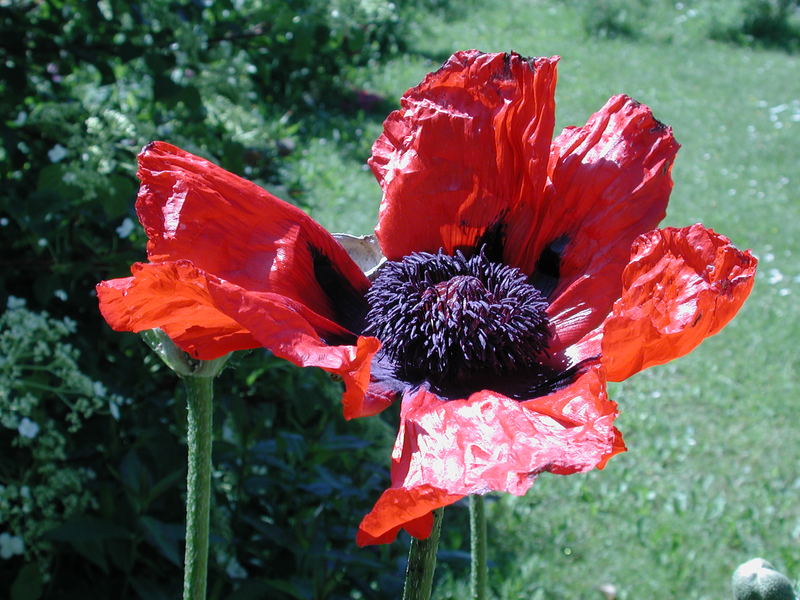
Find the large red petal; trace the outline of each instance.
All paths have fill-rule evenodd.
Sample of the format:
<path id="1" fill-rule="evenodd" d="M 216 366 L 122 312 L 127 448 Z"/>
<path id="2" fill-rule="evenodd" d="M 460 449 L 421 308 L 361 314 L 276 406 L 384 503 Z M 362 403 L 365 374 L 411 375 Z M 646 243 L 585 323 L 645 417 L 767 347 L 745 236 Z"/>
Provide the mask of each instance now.
<path id="1" fill-rule="evenodd" d="M 156 265 L 136 263 L 131 267 L 132 277 L 103 281 L 96 286 L 100 310 L 105 319 L 114 330 L 137 332 L 158 328 L 164 330 L 177 345 L 197 359 L 211 360 L 232 351 L 259 347 L 259 343 L 248 330 L 215 307 L 209 293 L 206 276 L 187 262 L 169 262 Z"/>
<path id="2" fill-rule="evenodd" d="M 540 196 L 545 185 L 547 156 L 554 125 L 554 97 L 557 58 L 524 59 L 517 54 L 485 54 L 472 50 L 454 54 L 439 70 L 428 75 L 418 86 L 407 91 L 401 100 L 401 108 L 386 119 L 383 133 L 374 144 L 370 164 L 384 192 L 376 232 L 384 254 L 389 260 L 397 260 L 413 251 L 435 251 L 442 247 L 450 254 L 460 246 L 472 245 L 482 233 L 519 203 Z"/>
<path id="3" fill-rule="evenodd" d="M 521 253 L 509 261 L 527 272 L 533 272 L 544 248 L 556 241 L 560 247 L 558 265 L 558 282 L 549 311 L 555 336 L 552 347 L 557 351 L 577 341 L 604 320 L 621 291 L 620 274 L 628 261 L 630 245 L 637 236 L 654 228 L 664 216 L 672 184 L 670 173 L 673 160 L 679 147 L 670 129 L 656 120 L 649 109 L 625 96 L 615 96 L 581 128 L 568 128 L 554 140 L 549 166 L 550 182 L 543 201 L 536 204 L 534 212 L 518 214 L 511 222 L 514 228 L 509 232 L 509 252 L 516 250 Z"/>
<path id="4" fill-rule="evenodd" d="M 115 330 L 136 332 L 159 327 L 182 349 L 198 359 L 211 360 L 231 351 L 262 346 L 300 366 L 316 366 L 342 377 L 345 384 L 344 411 L 347 418 L 371 414 L 383 409 L 386 404 L 379 398 L 364 402 L 372 358 L 380 346 L 377 339 L 369 337 L 356 338 L 350 332 L 292 299 L 268 292 L 253 292 L 204 272 L 185 260 L 152 264 L 135 264 L 132 268 L 133 277 L 102 282 L 97 287 L 101 313 Z M 352 339 L 356 344 L 330 345 L 327 341 Z"/>
<path id="5" fill-rule="evenodd" d="M 461 499 L 463 495 L 453 495 L 431 486 L 422 485 L 407 489 L 388 488 L 381 496 L 372 511 L 364 517 L 357 532 L 356 541 L 359 546 L 390 543 L 395 540 L 401 528 L 419 539 L 425 539 L 430 535 L 433 523 L 432 511 L 454 503 Z"/>
<path id="6" fill-rule="evenodd" d="M 452 503 L 469 494 L 503 491 L 521 495 L 528 490 L 537 474 L 546 471 L 562 474 L 584 471 L 603 466 L 610 457 L 624 450 L 621 437 L 613 425 L 617 412 L 616 404 L 607 399 L 602 368 L 595 364 L 568 387 L 545 397 L 520 402 L 487 390 L 475 393 L 465 400 L 445 401 L 425 390 L 408 391 L 403 400 L 400 429 L 392 456 L 392 487 L 384 493 L 361 524 L 358 543 L 383 543 L 392 541 L 401 527 L 440 506 Z"/>
<path id="7" fill-rule="evenodd" d="M 683 229 L 668 228 L 650 232 L 637 239 L 632 248 L 630 263 L 622 274 L 623 292 L 603 327 L 602 342 L 603 361 L 611 381 L 620 381 L 647 367 L 663 363 L 688 353 L 704 339 L 720 331 L 738 311 L 752 289 L 757 262 L 749 251 L 740 251 L 731 245 L 729 239 L 697 224 Z"/>
<path id="8" fill-rule="evenodd" d="M 300 302 L 315 312 L 333 320 L 338 319 L 335 297 L 362 295 L 369 285 L 365 276 L 331 235 L 299 209 L 278 199 L 258 186 L 198 157 L 163 142 L 148 144 L 139 156 L 138 175 L 142 182 L 137 203 L 137 212 L 149 238 L 148 253 L 151 262 L 190 260 L 196 267 L 248 290 L 273 292 Z"/>
<path id="9" fill-rule="evenodd" d="M 379 339 L 372 337 L 359 336 L 353 345 L 328 345 L 320 336 L 320 329 L 326 322 L 315 322 L 320 318 L 301 306 L 294 306 L 283 298 L 270 293 L 258 292 L 247 292 L 243 298 L 233 292 L 222 282 L 214 282 L 211 287 L 215 303 L 222 310 L 251 331 L 260 344 L 272 350 L 275 354 L 300 366 L 316 366 L 336 375 L 344 381 L 345 389 L 342 400 L 344 416 L 348 419 L 376 414 L 390 405 L 393 399 L 367 393 L 370 381 L 371 362 L 380 347 Z M 324 338 L 329 334 L 322 331 Z"/>

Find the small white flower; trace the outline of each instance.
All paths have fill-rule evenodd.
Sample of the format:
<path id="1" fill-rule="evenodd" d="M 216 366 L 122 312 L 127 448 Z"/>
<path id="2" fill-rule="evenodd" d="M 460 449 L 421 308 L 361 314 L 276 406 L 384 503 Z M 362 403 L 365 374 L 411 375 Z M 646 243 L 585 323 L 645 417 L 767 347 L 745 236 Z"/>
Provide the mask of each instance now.
<path id="1" fill-rule="evenodd" d="M 40 428 L 38 424 L 27 417 L 24 417 L 21 421 L 18 427 L 18 431 L 21 436 L 26 437 L 31 439 L 35 438 L 38 434 Z"/>
<path id="2" fill-rule="evenodd" d="M 48 152 L 48 157 L 52 163 L 57 163 L 64 159 L 67 155 L 67 151 L 64 147 L 59 144 L 54 145 Z"/>
<path id="3" fill-rule="evenodd" d="M 773 285 L 783 281 L 784 275 L 777 269 L 774 268 L 769 270 L 768 275 L 768 282 Z"/>
<path id="4" fill-rule="evenodd" d="M 226 572 L 231 579 L 243 579 L 247 577 L 248 573 L 236 559 L 237 558 L 231 558 L 227 564 L 226 568 Z"/>
<path id="5" fill-rule="evenodd" d="M 7 302 L 7 309 L 12 310 L 26 307 L 26 303 L 25 299 L 13 296 L 14 295 L 9 295 Z"/>
<path id="6" fill-rule="evenodd" d="M 122 222 L 115 230 L 119 237 L 123 239 L 127 238 L 134 230 L 134 223 L 130 218 L 126 217 Z"/>
<path id="7" fill-rule="evenodd" d="M 224 441 L 232 443 L 236 443 L 236 438 L 234 430 L 226 423 L 222 426 L 222 437 Z"/>
<path id="8" fill-rule="evenodd" d="M 6 532 L 0 533 L 0 558 L 4 559 L 8 559 L 15 555 L 23 554 L 24 550 L 24 542 L 21 537 L 11 535 Z"/>

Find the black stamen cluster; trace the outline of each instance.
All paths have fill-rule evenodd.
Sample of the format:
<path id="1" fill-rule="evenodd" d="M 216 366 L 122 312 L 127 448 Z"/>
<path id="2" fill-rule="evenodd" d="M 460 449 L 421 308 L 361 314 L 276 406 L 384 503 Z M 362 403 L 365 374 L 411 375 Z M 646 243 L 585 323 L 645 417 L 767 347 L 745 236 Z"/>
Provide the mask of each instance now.
<path id="1" fill-rule="evenodd" d="M 489 261 L 481 250 L 468 259 L 459 251 L 454 256 L 438 253 L 413 253 L 401 261 L 385 263 L 367 294 L 369 308 L 365 332 L 380 339 L 385 353 L 404 376 L 426 379 L 434 383 L 461 382 L 486 373 L 502 374 L 538 364 L 549 342 L 549 325 L 546 310 L 548 305 L 539 290 L 527 283 L 527 278 L 519 269 Z"/>

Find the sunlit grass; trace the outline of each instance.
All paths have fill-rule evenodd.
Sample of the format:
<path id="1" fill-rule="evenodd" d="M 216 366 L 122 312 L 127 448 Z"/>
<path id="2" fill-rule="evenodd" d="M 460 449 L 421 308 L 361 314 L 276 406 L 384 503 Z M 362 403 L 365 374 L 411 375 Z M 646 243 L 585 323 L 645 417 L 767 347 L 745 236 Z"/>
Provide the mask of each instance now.
<path id="1" fill-rule="evenodd" d="M 675 185 L 666 224 L 679 226 L 701 221 L 761 257 L 760 271 L 752 297 L 737 318 L 724 332 L 687 357 L 610 388 L 622 411 L 618 421 L 630 451 L 612 460 L 605 471 L 570 477 L 542 476 L 525 498 L 500 497 L 490 505 L 491 585 L 499 598 L 602 598 L 597 586 L 612 583 L 621 599 L 661 598 L 706 599 L 727 597 L 730 573 L 741 561 L 762 555 L 795 579 L 800 575 L 800 436 L 797 425 L 800 322 L 800 199 L 798 175 L 800 148 L 800 63 L 797 55 L 729 46 L 703 39 L 690 19 L 685 31 L 672 20 L 671 40 L 655 36 L 613 40 L 587 38 L 574 5 L 516 1 L 471 7 L 469 18 L 430 20 L 411 51 L 383 67 L 356 74 L 365 88 L 395 100 L 454 50 L 475 47 L 488 51 L 515 50 L 528 55 L 559 55 L 558 125 L 581 124 L 613 94 L 624 92 L 652 107 L 657 117 L 672 126 L 683 147 L 673 170 Z M 331 229 L 368 233 L 374 225 L 380 193 L 364 164 L 381 119 L 365 117 L 323 140 L 319 138 L 306 149 L 299 169 L 311 186 L 314 215 Z M 445 561 L 435 598 L 466 598 L 464 562 Z M 464 525 L 457 509 L 450 509 L 452 527 Z M 682 13 L 672 9 L 661 18 L 678 19 Z M 466 535 L 444 535 L 453 545 Z"/>

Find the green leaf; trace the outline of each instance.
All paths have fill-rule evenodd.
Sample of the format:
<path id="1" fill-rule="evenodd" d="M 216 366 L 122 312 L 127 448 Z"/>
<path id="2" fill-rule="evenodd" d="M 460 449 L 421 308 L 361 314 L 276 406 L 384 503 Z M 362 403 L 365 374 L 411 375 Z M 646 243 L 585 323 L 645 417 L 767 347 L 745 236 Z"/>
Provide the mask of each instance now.
<path id="1" fill-rule="evenodd" d="M 107 218 L 112 219 L 117 219 L 127 215 L 130 209 L 136 194 L 136 186 L 134 182 L 126 176 L 117 174 L 113 174 L 108 177 L 108 186 L 105 193 L 101 195 L 103 205 L 103 209 Z"/>
<path id="2" fill-rule="evenodd" d="M 181 542 L 185 536 L 183 525 L 167 524 L 149 516 L 143 516 L 139 521 L 145 531 L 145 536 L 148 541 L 159 550 L 164 557 L 177 566 L 182 566 L 181 547 Z"/>
<path id="3" fill-rule="evenodd" d="M 196 86 L 190 85 L 178 86 L 179 89 L 176 92 L 177 99 L 183 102 L 189 110 L 191 114 L 201 119 L 204 118 L 204 108 L 200 92 Z"/>
<path id="4" fill-rule="evenodd" d="M 289 595 L 289 596 L 298 600 L 310 600 L 311 596 L 307 591 L 299 588 L 294 584 L 286 581 L 276 580 L 263 580 L 263 583 L 266 584 L 266 588 L 279 591 Z"/>
<path id="5" fill-rule="evenodd" d="M 104 573 L 108 573 L 108 562 L 106 558 L 106 552 L 104 544 L 99 540 L 71 540 L 70 545 L 82 556 L 100 568 Z"/>
<path id="6" fill-rule="evenodd" d="M 43 590 L 43 584 L 41 575 L 37 563 L 28 563 L 23 566 L 18 573 L 16 578 L 10 588 L 10 600 L 36 600 L 41 597 Z"/>
<path id="7" fill-rule="evenodd" d="M 161 495 L 171 488 L 175 487 L 177 483 L 181 481 L 185 476 L 185 469 L 181 468 L 172 472 L 153 485 L 148 494 L 146 499 L 148 504 L 149 504 Z"/>
<path id="8" fill-rule="evenodd" d="M 131 585 L 139 598 L 142 600 L 172 600 L 176 597 L 176 593 L 171 593 L 165 590 L 157 584 L 149 580 L 136 578 L 132 578 L 130 581 Z"/>
<path id="9" fill-rule="evenodd" d="M 268 592 L 272 591 L 272 587 L 258 580 L 250 580 L 244 582 L 233 594 L 228 597 L 228 600 L 260 600 L 268 596 Z"/>
<path id="10" fill-rule="evenodd" d="M 130 532 L 109 521 L 81 515 L 70 519 L 43 534 L 44 539 L 66 542 L 77 542 L 98 541 L 109 539 L 124 539 L 130 537 Z"/>
<path id="11" fill-rule="evenodd" d="M 137 453 L 133 450 L 130 450 L 123 459 L 120 466 L 120 474 L 123 482 L 139 500 L 147 493 L 152 484 L 152 478 L 150 473 L 140 460 Z"/>
<path id="12" fill-rule="evenodd" d="M 338 435 L 332 434 L 329 429 L 320 441 L 320 446 L 327 450 L 337 451 L 358 450 L 370 446 L 370 441 L 356 436 L 348 435 Z"/>
<path id="13" fill-rule="evenodd" d="M 69 164 L 51 164 L 41 169 L 37 181 L 37 191 L 46 194 L 48 198 L 58 197 L 59 203 L 48 207 L 51 211 L 57 208 L 68 206 L 69 201 L 79 199 L 82 193 L 79 187 L 65 181 L 65 177 L 69 172 Z"/>
<path id="14" fill-rule="evenodd" d="M 103 572 L 108 572 L 108 565 L 106 557 L 106 551 L 103 541 L 113 539 L 130 539 L 130 533 L 111 522 L 87 516 L 80 516 L 69 520 L 57 527 L 43 534 L 44 539 L 69 543 L 76 552 L 100 568 Z"/>

